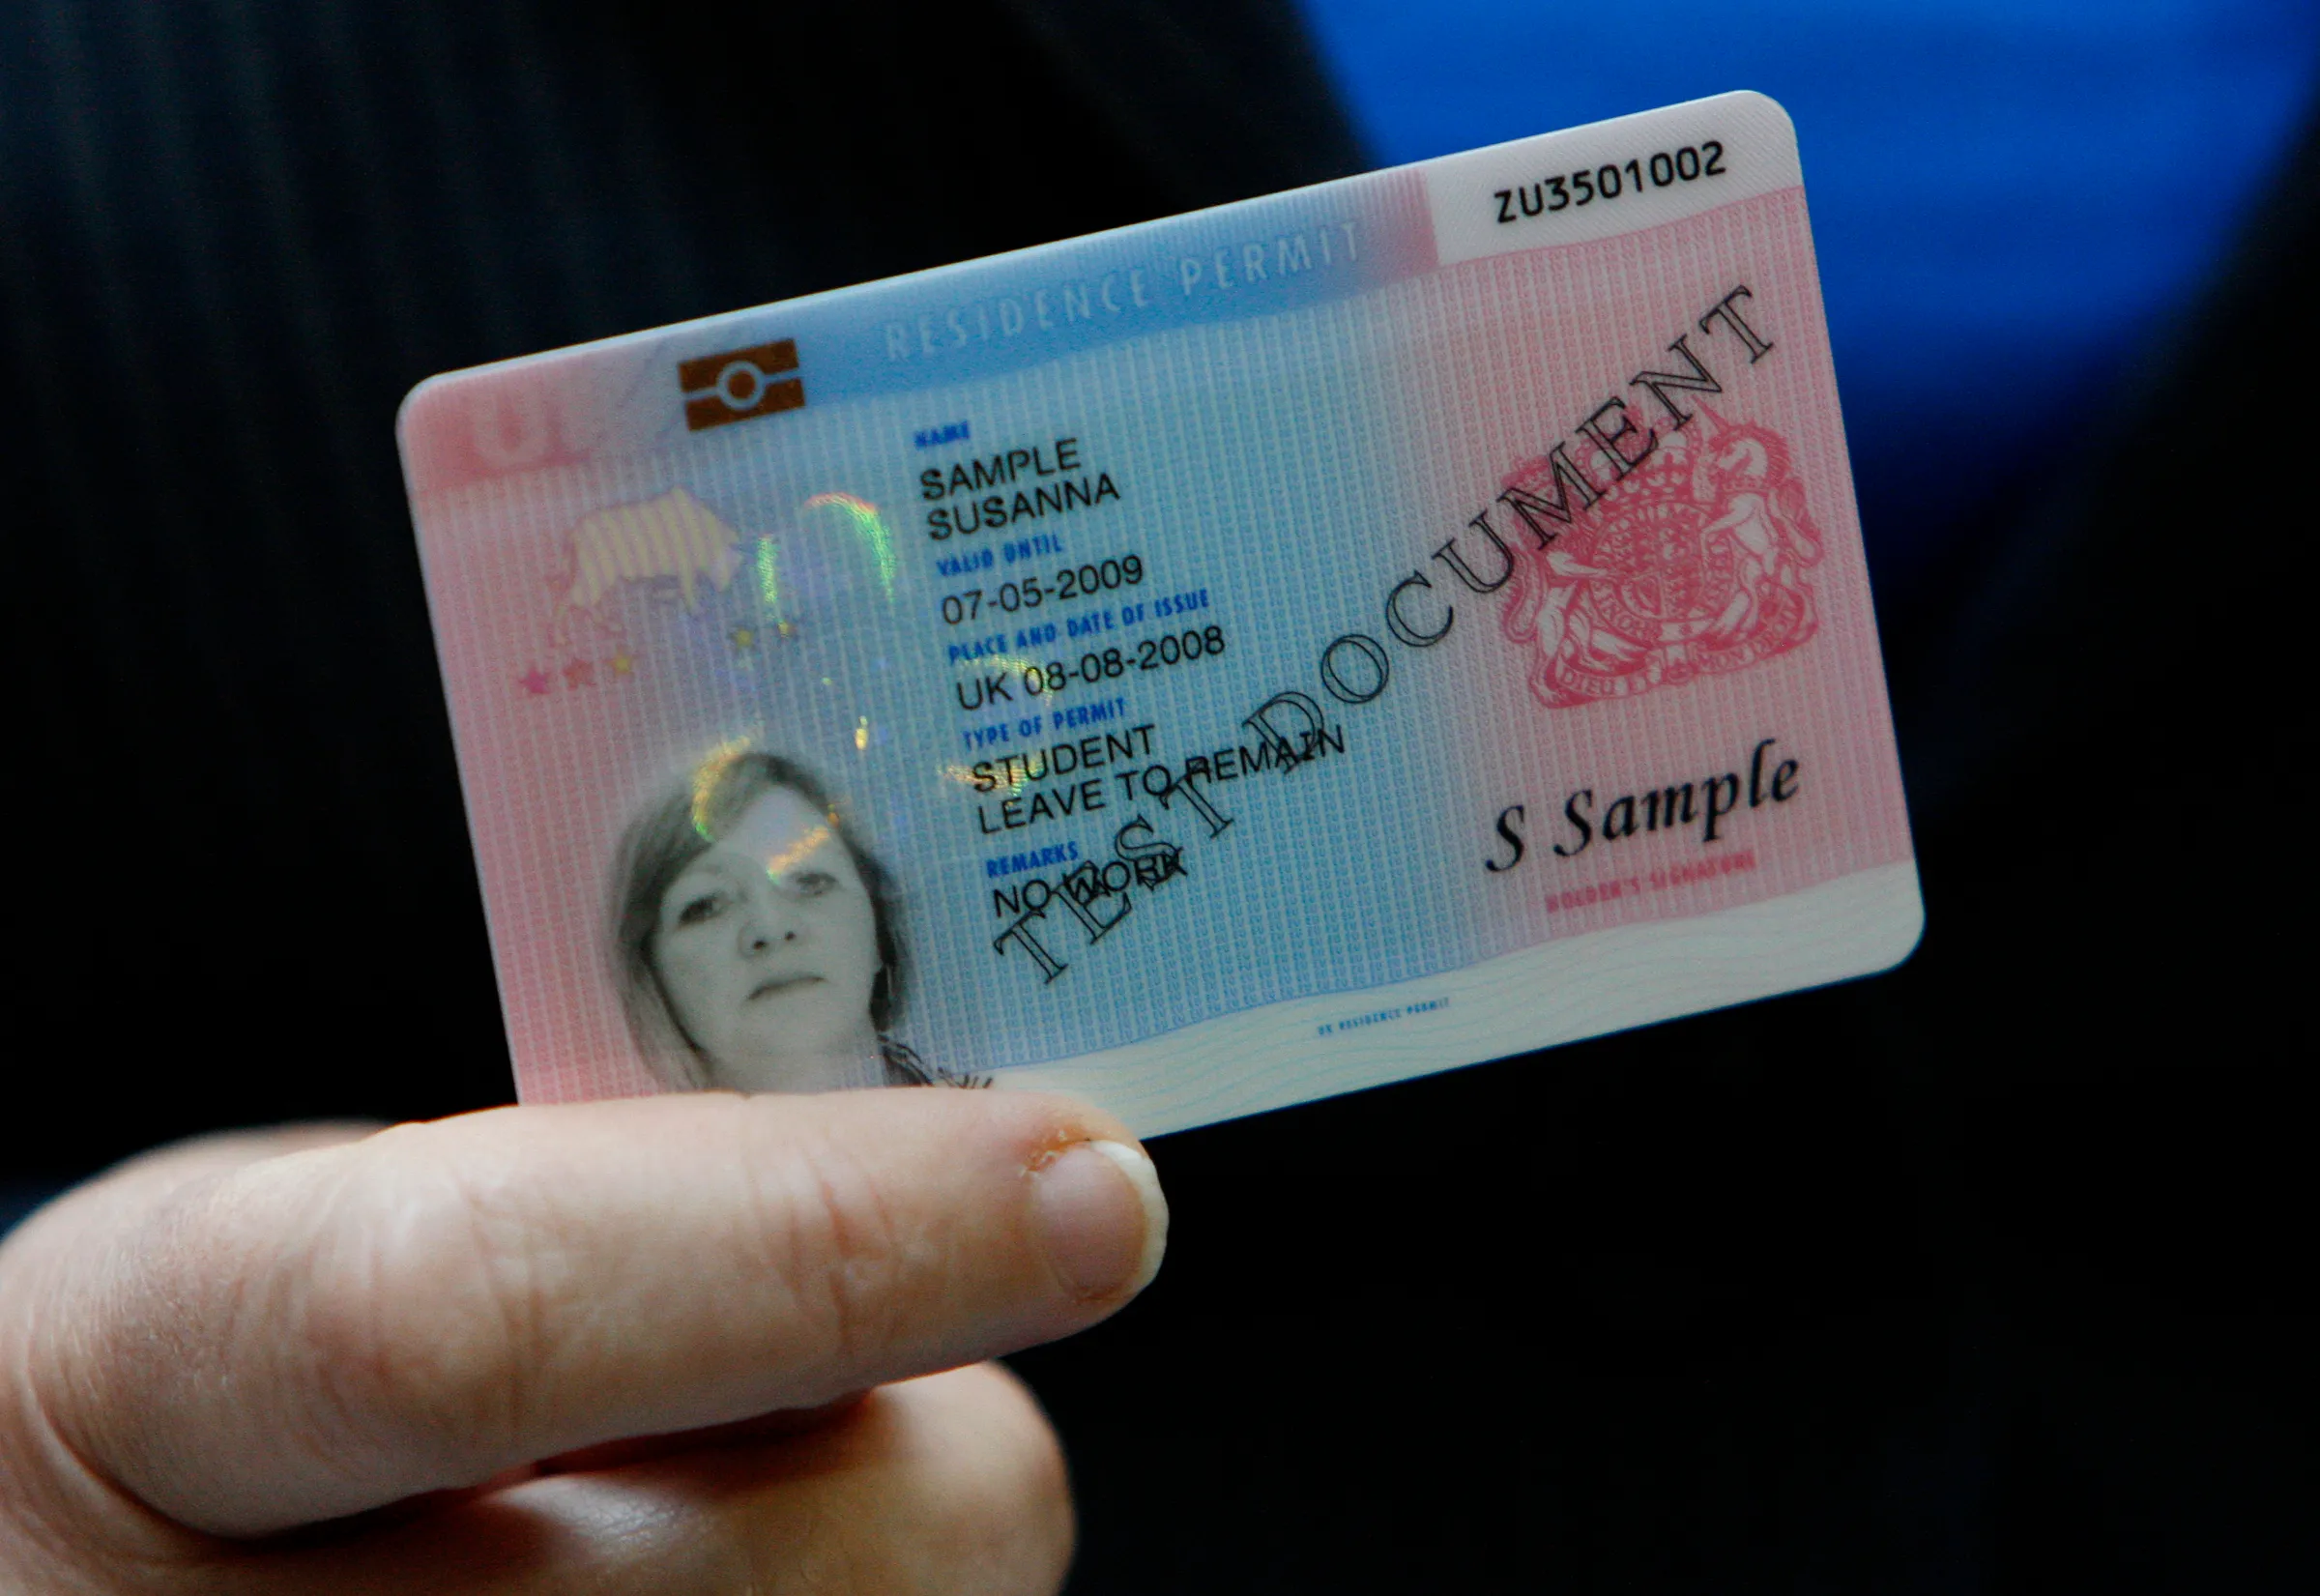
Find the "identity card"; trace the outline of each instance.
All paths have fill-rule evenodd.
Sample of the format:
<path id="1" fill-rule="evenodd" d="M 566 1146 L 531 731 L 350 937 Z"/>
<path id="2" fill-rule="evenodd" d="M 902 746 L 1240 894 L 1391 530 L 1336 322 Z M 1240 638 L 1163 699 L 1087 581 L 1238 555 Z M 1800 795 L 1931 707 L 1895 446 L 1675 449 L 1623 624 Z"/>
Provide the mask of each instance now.
<path id="1" fill-rule="evenodd" d="M 710 1087 L 786 1091 L 884 1084 L 1067 1088 L 1153 1134 L 1888 968 L 1914 946 L 1923 917 L 1792 127 L 1778 104 L 1737 93 L 1173 218 L 431 379 L 404 406 L 401 442 L 521 1094 L 536 1101 Z"/>

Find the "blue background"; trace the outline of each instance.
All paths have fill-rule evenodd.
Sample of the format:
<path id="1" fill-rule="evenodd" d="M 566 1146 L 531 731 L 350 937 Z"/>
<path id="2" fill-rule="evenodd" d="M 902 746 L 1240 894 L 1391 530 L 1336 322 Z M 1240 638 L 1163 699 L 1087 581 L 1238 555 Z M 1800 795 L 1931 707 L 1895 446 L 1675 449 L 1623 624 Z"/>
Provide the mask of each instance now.
<path id="1" fill-rule="evenodd" d="M 1508 3 L 1504 0 L 1304 0 L 1305 12 L 1379 160 L 1394 164 L 1738 88 L 1759 89 L 1784 102 L 1797 124 L 1868 537 L 1882 578 L 1907 577 L 1965 513 L 2015 480 L 2059 440 L 2101 417 L 2106 391 L 2160 348 L 2270 179 L 2309 102 L 2320 57 L 2320 7 L 2278 0 L 2121 0 L 2097 6 L 2042 0 L 1668 0 L 1651 8 Z"/>

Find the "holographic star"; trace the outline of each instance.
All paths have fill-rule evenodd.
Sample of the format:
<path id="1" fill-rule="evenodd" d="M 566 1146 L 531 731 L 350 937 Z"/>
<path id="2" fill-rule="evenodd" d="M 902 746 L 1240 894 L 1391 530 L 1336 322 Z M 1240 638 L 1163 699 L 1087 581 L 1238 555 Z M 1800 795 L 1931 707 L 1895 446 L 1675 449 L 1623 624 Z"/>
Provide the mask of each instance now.
<path id="1" fill-rule="evenodd" d="M 593 661 L 582 659 L 573 659 L 563 668 L 563 674 L 569 687 L 576 688 L 594 684 L 594 665 Z"/>
<path id="2" fill-rule="evenodd" d="M 757 640 L 757 628 L 745 625 L 737 625 L 731 629 L 730 635 L 736 653 L 751 652 L 755 647 Z"/>
<path id="3" fill-rule="evenodd" d="M 546 672 L 536 666 L 517 678 L 522 686 L 532 695 L 546 695 L 552 688 L 552 679 Z"/>
<path id="4" fill-rule="evenodd" d="M 626 677 L 632 675 L 635 663 L 635 657 L 623 648 L 606 662 L 618 677 Z"/>

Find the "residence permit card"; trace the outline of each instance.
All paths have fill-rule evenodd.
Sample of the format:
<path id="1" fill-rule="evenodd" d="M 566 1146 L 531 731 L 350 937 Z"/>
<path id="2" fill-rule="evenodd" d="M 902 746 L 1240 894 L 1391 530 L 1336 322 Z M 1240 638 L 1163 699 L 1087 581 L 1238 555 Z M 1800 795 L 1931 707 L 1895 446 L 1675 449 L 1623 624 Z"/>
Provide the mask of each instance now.
<path id="1" fill-rule="evenodd" d="M 1792 127 L 1775 102 L 1734 94 L 1117 231 L 432 379 L 405 404 L 402 446 L 521 1094 L 545 1101 L 714 1085 L 776 1090 L 918 1081 L 1067 1088 L 1157 1133 L 1887 968 L 1915 945 L 1921 907 Z"/>

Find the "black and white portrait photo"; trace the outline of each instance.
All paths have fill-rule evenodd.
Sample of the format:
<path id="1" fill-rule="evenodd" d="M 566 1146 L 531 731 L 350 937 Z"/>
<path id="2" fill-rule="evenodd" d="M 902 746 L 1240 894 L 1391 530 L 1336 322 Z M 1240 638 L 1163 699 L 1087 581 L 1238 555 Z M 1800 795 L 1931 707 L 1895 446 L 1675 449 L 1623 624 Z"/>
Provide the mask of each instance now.
<path id="1" fill-rule="evenodd" d="M 728 748 L 713 755 L 634 821 L 624 838 L 617 873 L 614 928 L 617 972 L 629 1028 L 647 1062 L 670 1088 L 801 1092 L 882 1086 L 968 1084 L 931 1066 L 893 1035 L 909 985 L 897 893 L 888 871 L 852 835 L 823 784 L 798 765 L 771 754 Z"/>

